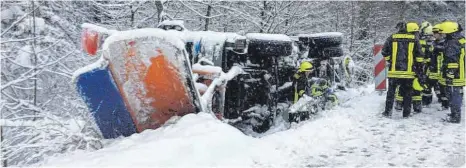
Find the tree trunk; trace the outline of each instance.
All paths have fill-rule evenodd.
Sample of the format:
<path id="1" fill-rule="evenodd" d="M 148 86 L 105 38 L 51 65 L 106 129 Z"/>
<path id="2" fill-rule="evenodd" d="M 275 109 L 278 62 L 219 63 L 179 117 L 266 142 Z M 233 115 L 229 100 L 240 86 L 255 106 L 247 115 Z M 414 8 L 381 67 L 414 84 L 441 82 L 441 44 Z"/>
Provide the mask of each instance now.
<path id="1" fill-rule="evenodd" d="M 207 12 L 205 20 L 205 26 L 204 30 L 207 31 L 209 30 L 209 25 L 211 13 L 212 8 L 211 5 L 208 5 L 207 10 Z"/>
<path id="2" fill-rule="evenodd" d="M 37 55 L 35 50 L 36 48 L 36 30 L 35 13 L 35 4 L 33 0 L 32 2 L 32 10 L 33 26 L 33 32 L 32 30 L 33 36 L 33 42 L 32 49 L 34 57 L 33 64 L 34 62 L 34 74 L 37 70 Z M 33 99 L 33 103 L 36 108 L 37 106 L 37 75 L 34 75 L 34 82 Z M 37 112 L 38 111 L 34 110 L 33 121 L 37 120 L 36 119 Z"/>
<path id="3" fill-rule="evenodd" d="M 267 1 L 263 1 L 263 8 L 261 12 L 261 20 L 260 24 L 261 28 L 260 26 L 260 31 L 258 32 L 262 33 L 264 32 L 265 22 L 265 12 L 267 9 Z"/>
<path id="4" fill-rule="evenodd" d="M 339 17 L 339 13 L 340 9 L 337 5 L 336 18 L 335 30 L 337 33 L 338 29 Z"/>
<path id="5" fill-rule="evenodd" d="M 351 53 L 353 47 L 354 31 L 354 5 L 353 3 L 355 2 L 351 1 L 351 15 L 350 30 L 350 47 L 349 49 Z"/>
<path id="6" fill-rule="evenodd" d="M 162 15 L 163 13 L 164 8 L 162 2 L 160 0 L 156 0 L 158 1 L 155 1 L 155 3 L 157 10 L 157 12 L 158 16 L 157 14 L 158 23 L 162 22 L 164 19 Z"/>
<path id="7" fill-rule="evenodd" d="M 129 5 L 131 13 L 130 20 L 130 27 L 133 27 L 134 23 L 134 19 L 136 11 L 137 10 L 133 10 L 133 5 L 131 5 L 133 4 Z"/>
<path id="8" fill-rule="evenodd" d="M 223 24 L 223 30 L 224 32 L 228 32 L 228 22 L 229 24 L 228 19 L 228 15 L 225 15 L 223 21 L 222 20 Z M 226 13 L 228 12 L 226 8 L 224 10 L 223 8 L 223 13 L 227 14 Z M 229 2 L 226 2 L 222 1 L 222 5 L 225 5 Z"/>
<path id="9" fill-rule="evenodd" d="M 0 147 L 0 159 L 2 163 L 1 162 L 2 167 L 6 167 L 8 166 L 7 163 L 6 157 L 4 152 L 5 152 L 1 146 Z M 0 125 L 0 143 L 3 143 L 3 138 L 4 140 L 3 134 L 4 130 L 3 126 Z M 3 115 L 2 118 L 3 120 Z"/>

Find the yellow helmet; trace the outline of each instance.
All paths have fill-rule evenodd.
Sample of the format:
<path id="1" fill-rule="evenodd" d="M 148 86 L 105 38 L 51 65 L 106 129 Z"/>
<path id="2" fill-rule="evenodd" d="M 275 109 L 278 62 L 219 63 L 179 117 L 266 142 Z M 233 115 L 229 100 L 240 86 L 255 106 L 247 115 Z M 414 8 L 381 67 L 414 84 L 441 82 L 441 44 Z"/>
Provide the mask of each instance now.
<path id="1" fill-rule="evenodd" d="M 441 29 L 440 33 L 447 34 L 453 33 L 458 31 L 459 29 L 458 23 L 453 21 L 445 21 L 441 23 Z"/>
<path id="2" fill-rule="evenodd" d="M 422 91 L 423 89 L 423 88 L 419 82 L 418 78 L 415 78 L 413 81 L 413 89 L 417 91 Z"/>
<path id="3" fill-rule="evenodd" d="M 431 35 L 433 34 L 432 30 L 433 28 L 432 26 L 429 22 L 425 21 L 421 24 L 421 28 L 420 28 L 423 35 Z"/>
<path id="4" fill-rule="evenodd" d="M 312 67 L 313 67 L 312 63 L 308 62 L 309 61 L 305 61 L 301 63 L 299 69 L 300 72 L 306 72 L 311 71 Z"/>
<path id="5" fill-rule="evenodd" d="M 419 31 L 419 25 L 415 22 L 408 22 L 406 25 L 406 30 L 408 33 L 417 32 Z"/>
<path id="6" fill-rule="evenodd" d="M 441 23 L 439 24 L 437 24 L 433 26 L 432 31 L 438 33 L 442 32 L 441 31 Z"/>

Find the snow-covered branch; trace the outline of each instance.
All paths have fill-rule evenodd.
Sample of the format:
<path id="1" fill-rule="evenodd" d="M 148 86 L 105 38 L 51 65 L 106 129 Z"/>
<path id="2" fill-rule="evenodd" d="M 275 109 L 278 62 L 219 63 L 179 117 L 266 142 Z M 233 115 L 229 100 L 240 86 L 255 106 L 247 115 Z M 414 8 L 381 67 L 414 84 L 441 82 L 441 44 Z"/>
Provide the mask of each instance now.
<path id="1" fill-rule="evenodd" d="M 24 14 L 23 16 L 14 22 L 7 28 L 1 33 L 0 37 L 4 37 L 2 36 L 6 33 L 12 28 L 22 21 L 29 15 L 40 7 L 41 6 L 39 6 L 35 8 L 28 13 Z"/>

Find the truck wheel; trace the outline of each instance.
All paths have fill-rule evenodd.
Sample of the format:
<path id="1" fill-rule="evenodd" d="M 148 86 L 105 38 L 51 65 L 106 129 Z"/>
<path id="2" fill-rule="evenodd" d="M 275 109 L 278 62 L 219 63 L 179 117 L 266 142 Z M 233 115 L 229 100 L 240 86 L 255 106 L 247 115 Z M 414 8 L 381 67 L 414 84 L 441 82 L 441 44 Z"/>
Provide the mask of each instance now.
<path id="1" fill-rule="evenodd" d="M 341 45 L 342 41 L 342 37 L 316 37 L 318 38 L 313 38 L 313 43 L 310 44 L 320 48 L 321 47 L 331 47 Z"/>
<path id="2" fill-rule="evenodd" d="M 322 49 L 322 53 L 323 57 L 327 58 L 334 57 L 340 57 L 344 55 L 343 50 L 340 46 L 336 46 L 338 47 L 330 47 L 324 48 Z"/>
<path id="3" fill-rule="evenodd" d="M 341 47 L 342 46 L 335 46 L 331 47 L 327 47 L 315 48 L 310 48 L 308 58 L 327 58 L 336 57 L 340 57 L 344 55 L 343 50 Z"/>
<path id="4" fill-rule="evenodd" d="M 299 42 L 300 40 L 303 44 L 308 45 L 312 48 L 313 47 L 321 48 L 324 47 L 333 47 L 342 44 L 343 38 L 342 34 L 309 34 L 307 35 L 303 35 L 299 37 Z"/>

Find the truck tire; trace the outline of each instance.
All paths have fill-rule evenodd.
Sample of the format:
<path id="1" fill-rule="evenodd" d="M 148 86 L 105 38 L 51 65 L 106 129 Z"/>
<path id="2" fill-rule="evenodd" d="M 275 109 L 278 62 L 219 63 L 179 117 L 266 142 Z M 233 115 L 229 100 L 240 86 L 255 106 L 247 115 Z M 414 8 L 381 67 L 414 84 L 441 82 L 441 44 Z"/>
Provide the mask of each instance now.
<path id="1" fill-rule="evenodd" d="M 292 42 L 290 41 L 277 41 L 263 40 L 259 40 L 253 39 L 255 40 L 250 40 L 248 46 L 248 55 L 251 57 L 263 57 L 276 56 L 274 57 L 283 56 L 287 56 L 291 55 L 292 51 Z"/>
<path id="2" fill-rule="evenodd" d="M 341 47 L 342 46 L 334 46 L 334 47 L 316 48 L 311 48 L 309 49 L 309 53 L 308 58 L 325 58 L 340 57 L 344 55 L 343 50 Z"/>
<path id="3" fill-rule="evenodd" d="M 312 40 L 310 44 L 311 46 L 315 46 L 319 48 L 326 47 L 332 47 L 341 45 L 342 43 L 343 38 L 341 36 L 331 37 L 327 37 L 323 36 L 325 37 L 318 37 L 312 38 Z"/>
<path id="4" fill-rule="evenodd" d="M 321 34 L 323 35 L 317 34 L 310 34 L 308 35 L 302 35 L 298 38 L 300 42 L 311 47 L 312 48 L 321 48 L 338 46 L 342 44 L 343 39 L 343 35 L 341 34 Z"/>
<path id="5" fill-rule="evenodd" d="M 340 46 L 336 46 L 338 47 L 332 47 L 324 48 L 322 51 L 324 57 L 330 57 L 328 58 L 335 57 L 340 57 L 344 55 L 343 50 Z"/>

